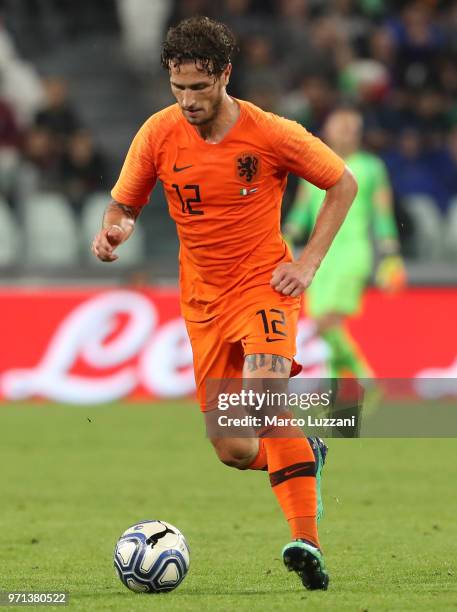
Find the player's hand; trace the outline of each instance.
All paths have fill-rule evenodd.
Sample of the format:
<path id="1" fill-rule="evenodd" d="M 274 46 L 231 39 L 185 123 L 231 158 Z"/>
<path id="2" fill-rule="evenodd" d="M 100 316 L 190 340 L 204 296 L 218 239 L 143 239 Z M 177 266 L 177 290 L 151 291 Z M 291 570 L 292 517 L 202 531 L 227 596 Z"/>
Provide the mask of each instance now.
<path id="1" fill-rule="evenodd" d="M 280 293 L 293 297 L 299 297 L 310 285 L 315 273 L 316 269 L 300 262 L 281 263 L 273 272 L 270 284 L 274 289 Z"/>
<path id="2" fill-rule="evenodd" d="M 102 229 L 95 237 L 92 244 L 92 251 L 99 260 L 105 262 L 112 262 L 118 259 L 118 255 L 113 252 L 124 240 L 124 231 L 119 225 L 112 225 L 111 227 Z"/>
<path id="3" fill-rule="evenodd" d="M 398 292 L 406 286 L 407 278 L 405 267 L 402 258 L 397 255 L 390 255 L 383 258 L 380 262 L 377 268 L 375 277 L 376 285 L 383 290 L 391 293 Z"/>

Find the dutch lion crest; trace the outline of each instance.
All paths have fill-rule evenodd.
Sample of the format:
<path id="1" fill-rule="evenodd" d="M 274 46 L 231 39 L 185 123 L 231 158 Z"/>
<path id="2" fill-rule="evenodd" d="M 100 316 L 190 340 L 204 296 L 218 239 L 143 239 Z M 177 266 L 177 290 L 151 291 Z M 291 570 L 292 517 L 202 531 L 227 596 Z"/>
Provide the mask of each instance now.
<path id="1" fill-rule="evenodd" d="M 236 160 L 236 168 L 238 177 L 240 178 L 245 182 L 249 184 L 252 182 L 255 177 L 257 177 L 260 171 L 260 159 L 258 155 L 250 152 L 246 152 L 238 156 Z"/>

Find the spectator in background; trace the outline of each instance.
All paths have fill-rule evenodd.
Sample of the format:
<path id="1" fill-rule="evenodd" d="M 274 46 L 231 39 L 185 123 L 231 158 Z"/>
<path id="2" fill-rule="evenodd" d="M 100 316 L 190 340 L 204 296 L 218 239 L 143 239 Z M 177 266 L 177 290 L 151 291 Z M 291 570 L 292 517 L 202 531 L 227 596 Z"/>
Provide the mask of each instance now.
<path id="1" fill-rule="evenodd" d="M 401 111 L 405 104 L 405 97 L 403 92 L 394 88 L 393 76 L 397 57 L 397 50 L 391 30 L 383 26 L 373 29 L 367 43 L 367 49 L 369 57 L 376 65 L 376 74 L 369 74 L 366 83 L 361 82 L 362 89 L 356 93 L 355 98 L 363 110 L 365 130 L 365 143 L 368 149 L 379 154 L 391 148 L 394 136 L 402 126 L 400 115 Z M 351 76 L 357 77 L 363 77 L 363 71 L 356 72 L 351 74 L 351 66 L 347 65 L 348 71 L 343 71 L 340 75 L 340 81 L 342 88 L 346 91 L 356 84 L 357 79 L 351 82 Z"/>
<path id="2" fill-rule="evenodd" d="M 0 98 L 0 149 L 12 149 L 17 150 L 20 145 L 20 133 L 15 116 L 11 107 L 6 101 Z"/>
<path id="3" fill-rule="evenodd" d="M 398 49 L 398 56 L 396 68 L 396 81 L 403 86 L 415 89 L 436 84 L 437 70 L 437 61 L 445 41 L 444 34 L 435 16 L 431 4 L 416 0 L 407 4 L 398 17 L 390 18 L 387 23 L 391 30 Z"/>
<path id="4" fill-rule="evenodd" d="M 419 130 L 414 127 L 407 127 L 401 132 L 398 143 L 398 147 L 385 154 L 384 158 L 389 171 L 395 196 L 399 199 L 409 196 L 420 194 L 427 195 L 434 199 L 441 207 L 445 207 L 446 197 L 446 192 L 440 179 L 433 171 L 430 165 L 430 161 L 424 149 L 424 141 Z"/>
<path id="5" fill-rule="evenodd" d="M 14 191 L 18 168 L 20 161 L 20 152 L 21 136 L 14 113 L 9 104 L 0 98 L 0 195 L 8 201 L 11 206 L 14 206 Z"/>
<path id="6" fill-rule="evenodd" d="M 339 74 L 339 82 L 340 90 L 352 100 L 360 104 L 372 104 L 380 103 L 384 105 L 390 88 L 390 79 L 389 72 L 383 64 L 372 58 L 359 58 L 354 55 L 353 50 L 349 47 L 343 47 L 340 52 L 338 60 Z"/>
<path id="7" fill-rule="evenodd" d="M 443 31 L 446 41 L 446 46 L 449 57 L 457 57 L 457 38 L 456 34 L 457 30 L 457 2 L 453 1 L 450 6 L 445 19 L 443 19 L 442 24 Z"/>
<path id="8" fill-rule="evenodd" d="M 292 83 L 292 79 L 296 78 L 301 72 L 303 62 L 310 57 L 312 50 L 310 40 L 309 13 L 310 13 L 308 0 L 280 0 L 276 3 L 277 7 L 277 15 L 275 19 L 273 35 L 275 43 L 275 50 L 277 54 L 286 78 L 289 80 L 289 87 Z"/>
<path id="9" fill-rule="evenodd" d="M 214 3 L 210 0 L 175 0 L 171 3 L 172 7 L 168 21 L 167 28 L 178 23 L 180 21 L 184 19 L 198 15 L 205 15 L 210 17 L 213 16 L 214 9 L 218 12 L 218 7 L 214 7 Z"/>
<path id="10" fill-rule="evenodd" d="M 447 130 L 446 105 L 444 95 L 437 89 L 423 89 L 416 97 L 414 108 L 415 121 L 424 138 L 424 144 L 426 148 L 438 148 L 442 143 Z"/>
<path id="11" fill-rule="evenodd" d="M 0 20 L 0 97 L 7 101 L 14 110 L 16 120 L 20 127 L 24 127 L 30 124 L 37 110 L 44 101 L 44 92 L 41 80 L 33 65 L 21 59 L 18 55 L 12 39 Z"/>
<path id="12" fill-rule="evenodd" d="M 326 77 L 336 81 L 337 77 L 337 66 L 336 61 L 340 53 L 346 50 L 349 45 L 348 41 L 345 37 L 344 32 L 339 30 L 339 24 L 337 19 L 333 16 L 323 16 L 313 21 L 311 28 L 312 53 L 302 65 L 305 72 L 315 72 L 318 67 L 320 73 L 324 74 Z"/>
<path id="13" fill-rule="evenodd" d="M 68 143 L 67 149 L 62 158 L 60 166 L 60 174 L 61 188 L 72 204 L 76 212 L 80 211 L 88 195 L 107 187 L 106 172 L 106 161 L 101 152 L 95 148 L 91 134 L 86 131 L 78 131 L 71 136 Z"/>
<path id="14" fill-rule="evenodd" d="M 252 34 L 246 38 L 242 47 L 243 53 L 242 73 L 243 75 L 238 82 L 241 92 L 253 103 L 268 111 L 275 111 L 283 86 L 281 74 L 275 62 L 275 57 L 273 47 L 271 42 L 266 36 L 259 34 Z"/>
<path id="15" fill-rule="evenodd" d="M 46 102 L 43 108 L 36 114 L 35 121 L 35 125 L 48 131 L 55 140 L 57 148 L 62 152 L 65 147 L 66 141 L 74 132 L 80 128 L 80 121 L 76 113 L 73 109 L 68 99 L 68 88 L 66 83 L 63 79 L 56 77 L 51 77 L 44 81 L 46 96 Z"/>
<path id="16" fill-rule="evenodd" d="M 282 77 L 285 67 L 281 63 L 281 76 L 276 66 L 279 58 L 275 40 L 276 26 L 271 17 L 271 7 L 267 1 L 257 2 L 253 0 L 225 0 L 221 14 L 215 16 L 237 33 L 238 46 L 241 50 L 240 54 L 236 56 L 236 69 L 232 73 L 230 81 L 230 92 L 236 97 L 249 99 L 254 103 L 267 110 L 272 110 L 277 107 L 278 97 L 283 93 L 279 90 L 284 85 Z M 251 82 L 249 71 L 252 67 L 256 74 L 255 82 Z"/>
<path id="17" fill-rule="evenodd" d="M 370 30 L 370 22 L 366 15 L 360 10 L 359 3 L 354 0 L 332 0 L 328 3 L 330 4 L 329 12 L 333 15 L 337 25 L 338 30 L 343 34 L 345 40 L 357 49 L 360 49 L 365 42 Z"/>
<path id="18" fill-rule="evenodd" d="M 20 170 L 20 179 L 17 183 L 16 188 L 16 194 L 19 202 L 22 203 L 31 195 L 37 192 L 58 190 L 59 184 L 59 157 L 51 133 L 43 127 L 33 126 L 26 133 L 24 138 L 23 155 Z"/>
<path id="19" fill-rule="evenodd" d="M 281 113 L 288 117 L 297 121 L 309 130 L 315 133 L 319 132 L 320 129 L 327 116 L 334 106 L 336 101 L 336 92 L 330 81 L 323 76 L 316 74 L 303 77 L 299 87 L 283 97 L 282 104 Z"/>
<path id="20" fill-rule="evenodd" d="M 278 14 L 274 37 L 278 54 L 288 89 L 293 89 L 304 76 L 318 72 L 326 78 L 335 78 L 335 57 L 336 48 L 341 40 L 341 36 L 337 30 L 335 20 L 329 17 L 320 17 L 316 19 L 310 20 L 309 2 L 305 0 L 294 0 L 290 3 L 284 0 L 278 4 Z"/>
<path id="21" fill-rule="evenodd" d="M 248 35 L 252 28 L 252 15 L 251 10 L 252 0 L 225 0 L 222 12 L 221 18 L 232 30 L 237 32 L 238 40 L 243 40 Z"/>
<path id="22" fill-rule="evenodd" d="M 381 26 L 373 30 L 368 40 L 368 52 L 370 57 L 381 64 L 382 64 L 392 75 L 395 69 L 395 64 L 397 56 L 397 49 L 392 32 L 388 28 Z"/>
<path id="23" fill-rule="evenodd" d="M 457 123 L 457 53 L 451 55 L 448 53 L 441 57 L 438 68 L 439 74 L 440 89 L 446 98 L 445 106 L 446 116 L 448 124 L 453 125 Z M 457 23 L 456 25 L 456 39 L 457 37 Z"/>
<path id="24" fill-rule="evenodd" d="M 434 176 L 439 177 L 440 186 L 442 194 L 437 200 L 442 213 L 446 213 L 453 201 L 456 201 L 457 195 L 457 125 L 452 128 L 447 137 L 444 146 L 429 153 L 426 158 L 428 167 Z"/>

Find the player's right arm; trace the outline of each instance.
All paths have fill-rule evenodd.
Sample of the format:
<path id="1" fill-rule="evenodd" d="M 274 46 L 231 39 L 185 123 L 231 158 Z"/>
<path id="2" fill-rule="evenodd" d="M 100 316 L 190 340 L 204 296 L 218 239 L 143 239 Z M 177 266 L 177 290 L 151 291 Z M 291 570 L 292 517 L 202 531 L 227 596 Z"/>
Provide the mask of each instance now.
<path id="1" fill-rule="evenodd" d="M 393 196 L 387 172 L 381 160 L 376 158 L 372 158 L 372 180 L 374 187 L 372 197 L 372 212 L 374 236 L 378 247 L 383 254 L 398 254 L 400 247 L 398 237 L 398 231 L 395 218 L 393 203 Z"/>
<path id="2" fill-rule="evenodd" d="M 157 173 L 155 161 L 155 149 L 160 121 L 156 115 L 150 118 L 139 130 L 132 142 L 124 163 L 118 180 L 111 193 L 113 199 L 107 206 L 103 218 L 102 227 L 95 237 L 92 244 L 92 251 L 97 258 L 104 262 L 112 262 L 119 258 L 114 250 L 129 238 L 133 232 L 136 221 L 142 209 L 147 203 L 157 180 Z"/>
<path id="3" fill-rule="evenodd" d="M 112 262 L 118 259 L 118 255 L 114 252 L 117 247 L 128 239 L 133 232 L 135 223 L 141 211 L 142 206 L 126 206 L 112 199 L 105 211 L 102 224 L 102 228 L 95 237 L 92 244 L 92 251 L 97 258 L 104 262 Z"/>
<path id="4" fill-rule="evenodd" d="M 373 159 L 374 170 L 373 181 L 375 185 L 372 200 L 373 226 L 379 259 L 375 273 L 375 281 L 377 286 L 386 291 L 395 292 L 405 287 L 407 280 L 406 271 L 400 251 L 400 246 L 397 227 L 394 212 L 392 192 L 386 170 L 380 159 Z"/>

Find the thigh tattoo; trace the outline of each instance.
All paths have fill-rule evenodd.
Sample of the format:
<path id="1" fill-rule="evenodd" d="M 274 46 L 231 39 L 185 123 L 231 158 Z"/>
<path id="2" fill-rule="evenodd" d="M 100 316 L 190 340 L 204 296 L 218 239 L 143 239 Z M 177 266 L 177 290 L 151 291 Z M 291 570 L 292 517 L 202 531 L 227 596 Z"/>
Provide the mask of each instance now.
<path id="1" fill-rule="evenodd" d="M 272 372 L 287 373 L 287 362 L 288 360 L 284 357 L 277 355 L 268 355 L 260 353 L 261 354 L 253 354 L 246 356 L 246 361 L 247 367 L 249 372 L 254 372 L 261 368 L 265 367 L 266 365 L 270 366 L 268 371 Z M 267 357 L 269 362 L 267 365 Z"/>

